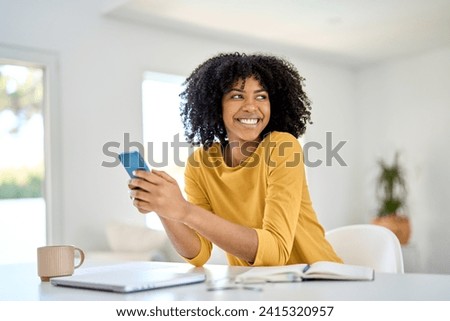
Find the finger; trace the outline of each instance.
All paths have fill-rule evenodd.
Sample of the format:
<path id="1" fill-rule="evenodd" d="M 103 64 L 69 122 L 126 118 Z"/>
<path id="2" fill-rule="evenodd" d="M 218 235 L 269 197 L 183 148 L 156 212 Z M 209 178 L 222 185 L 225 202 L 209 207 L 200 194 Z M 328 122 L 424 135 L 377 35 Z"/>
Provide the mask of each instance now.
<path id="1" fill-rule="evenodd" d="M 133 170 L 133 174 L 136 178 L 137 177 L 145 179 L 150 173 L 151 175 L 151 172 L 143 170 L 135 170 L 134 172 Z"/>
<path id="2" fill-rule="evenodd" d="M 134 189 L 130 191 L 130 197 L 134 200 L 139 200 L 148 202 L 148 200 L 150 195 L 148 192 L 141 189 Z"/>
<path id="3" fill-rule="evenodd" d="M 163 171 L 154 170 L 153 168 L 152 173 L 153 173 L 158 176 L 162 178 L 171 183 L 175 183 L 177 181 L 165 172 Z"/>
<path id="4" fill-rule="evenodd" d="M 128 182 L 128 188 L 131 190 L 135 189 L 137 186 L 135 186 L 133 179 L 130 179 Z"/>
<path id="5" fill-rule="evenodd" d="M 138 199 L 134 199 L 133 201 L 133 205 L 137 208 L 140 213 L 144 214 L 150 212 L 154 211 L 153 210 L 152 206 L 147 202 Z"/>
<path id="6" fill-rule="evenodd" d="M 157 185 L 164 183 L 165 179 L 153 172 L 154 171 L 150 172 L 140 170 L 136 170 L 138 171 L 133 172 L 134 176 L 139 179 L 144 180 L 152 184 Z"/>
<path id="7" fill-rule="evenodd" d="M 152 170 L 151 172 L 141 171 L 136 171 L 132 174 L 135 174 L 136 178 L 141 181 L 141 182 L 137 182 L 133 180 L 133 183 L 137 185 L 138 186 L 142 186 L 142 179 L 143 180 L 154 185 L 159 185 L 163 184 L 167 182 L 172 182 L 174 181 L 169 175 L 164 172 L 160 171 Z"/>
<path id="8" fill-rule="evenodd" d="M 149 187 L 155 184 L 148 182 L 148 181 L 141 178 L 133 178 L 128 181 L 128 186 L 130 190 L 141 189 L 148 190 Z"/>
<path id="9" fill-rule="evenodd" d="M 130 191 L 136 189 L 140 189 L 139 184 L 140 186 L 140 184 L 139 180 L 134 179 L 130 179 L 128 183 L 128 189 L 129 187 Z"/>

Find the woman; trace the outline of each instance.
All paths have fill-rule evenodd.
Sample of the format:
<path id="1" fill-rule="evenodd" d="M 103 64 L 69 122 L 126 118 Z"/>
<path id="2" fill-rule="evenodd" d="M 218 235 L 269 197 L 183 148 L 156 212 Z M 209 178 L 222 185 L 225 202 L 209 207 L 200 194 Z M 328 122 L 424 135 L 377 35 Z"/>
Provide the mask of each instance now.
<path id="1" fill-rule="evenodd" d="M 137 171 L 137 178 L 130 180 L 129 186 L 135 207 L 142 213 L 156 212 L 177 252 L 187 261 L 196 266 L 202 266 L 209 259 L 213 243 L 226 251 L 229 265 L 258 266 L 310 263 L 323 260 L 341 262 L 325 238 L 323 230 L 312 207 L 305 175 L 302 150 L 297 138 L 304 133 L 310 118 L 310 102 L 302 87 L 302 78 L 293 65 L 283 59 L 266 55 L 248 55 L 236 53 L 218 55 L 199 65 L 186 80 L 186 88 L 183 94 L 182 115 L 188 142 L 202 146 L 191 155 L 185 170 L 185 183 L 188 200 L 184 199 L 176 181 L 165 172 L 153 170 L 149 172 Z"/>

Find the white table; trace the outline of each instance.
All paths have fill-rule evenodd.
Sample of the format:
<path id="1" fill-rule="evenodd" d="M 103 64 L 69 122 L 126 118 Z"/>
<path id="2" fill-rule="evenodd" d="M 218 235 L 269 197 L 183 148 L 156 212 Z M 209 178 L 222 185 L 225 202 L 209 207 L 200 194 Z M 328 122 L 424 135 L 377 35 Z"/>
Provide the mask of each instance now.
<path id="1" fill-rule="evenodd" d="M 388 301 L 392 300 L 403 301 L 415 300 L 426 301 L 450 301 L 450 275 L 430 274 L 395 274 L 377 273 L 374 281 L 314 281 L 290 283 L 264 284 L 262 291 L 240 289 L 208 291 L 208 285 L 217 280 L 235 276 L 248 268 L 241 267 L 232 267 L 221 265 L 205 265 L 204 270 L 207 274 L 207 282 L 203 283 L 141 292 L 126 294 L 121 294 L 54 286 L 49 283 L 41 283 L 36 271 L 36 264 L 20 264 L 18 265 L 0 265 L 0 301 L 165 301 L 303 301 L 307 300 L 316 301 L 355 301 L 359 300 L 370 301 Z M 153 262 L 151 263 L 160 266 L 187 265 L 184 263 L 173 263 Z"/>

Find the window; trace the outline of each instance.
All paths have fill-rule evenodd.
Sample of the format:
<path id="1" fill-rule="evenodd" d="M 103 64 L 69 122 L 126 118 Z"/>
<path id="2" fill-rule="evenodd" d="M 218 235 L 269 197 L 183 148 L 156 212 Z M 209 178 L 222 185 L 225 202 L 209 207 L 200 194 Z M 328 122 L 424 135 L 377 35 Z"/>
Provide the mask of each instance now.
<path id="1" fill-rule="evenodd" d="M 183 193 L 184 193 L 184 165 L 191 150 L 187 146 L 184 136 L 184 130 L 179 111 L 180 101 L 179 95 L 183 90 L 182 82 L 183 84 L 185 77 L 174 75 L 151 72 L 145 72 L 142 85 L 143 111 L 143 132 L 144 146 L 146 150 L 146 159 L 151 167 L 163 170 L 176 179 Z M 162 229 L 159 219 L 154 215 L 149 214 L 146 216 L 147 224 L 150 228 Z"/>
<path id="2" fill-rule="evenodd" d="M 2 155 L 0 162 L 0 242 L 1 246 L 0 263 L 8 263 L 26 261 L 33 261 L 37 244 L 46 244 L 46 218 L 45 201 L 43 197 L 44 167 L 44 131 L 43 108 L 43 81 L 44 69 L 36 67 L 8 64 L 0 64 L 0 148 Z M 15 246 L 3 246 L 6 244 Z"/>
<path id="3" fill-rule="evenodd" d="M 143 135 L 144 141 L 147 145 L 145 149 L 147 153 L 146 157 L 151 167 L 160 168 L 176 179 L 184 195 L 184 169 L 188 156 L 194 151 L 186 142 L 184 134 L 184 128 L 181 120 L 180 111 L 180 99 L 179 94 L 184 90 L 183 85 L 185 77 L 174 75 L 151 72 L 145 72 L 142 86 L 143 104 Z M 212 252 L 212 256 L 209 262 L 213 264 L 226 264 L 225 253 L 215 245 Z M 146 215 L 146 223 L 150 228 L 163 230 L 162 224 L 157 216 L 150 213 Z"/>
<path id="4" fill-rule="evenodd" d="M 62 243 L 61 232 L 62 213 L 61 208 L 61 163 L 58 151 L 60 136 L 58 128 L 60 122 L 57 104 L 56 88 L 57 84 L 57 60 L 54 54 L 22 47 L 18 48 L 0 45 L 0 148 L 1 152 L 0 163 L 0 264 L 36 261 L 36 248 L 51 243 Z"/>

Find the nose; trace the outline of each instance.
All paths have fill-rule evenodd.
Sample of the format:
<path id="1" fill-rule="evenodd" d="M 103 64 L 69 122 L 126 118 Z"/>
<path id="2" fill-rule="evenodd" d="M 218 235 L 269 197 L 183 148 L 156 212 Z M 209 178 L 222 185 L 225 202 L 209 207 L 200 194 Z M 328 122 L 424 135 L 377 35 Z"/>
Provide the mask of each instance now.
<path id="1" fill-rule="evenodd" d="M 258 109 L 257 102 L 256 100 L 252 98 L 249 98 L 245 100 L 242 108 L 245 111 L 252 112 L 257 110 Z"/>

